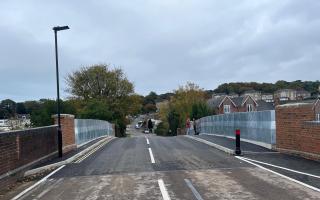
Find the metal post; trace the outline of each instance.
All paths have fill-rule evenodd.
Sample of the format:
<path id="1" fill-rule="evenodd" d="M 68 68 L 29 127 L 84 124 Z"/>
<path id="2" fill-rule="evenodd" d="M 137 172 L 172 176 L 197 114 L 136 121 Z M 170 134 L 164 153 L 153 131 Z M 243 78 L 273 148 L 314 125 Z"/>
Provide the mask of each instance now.
<path id="1" fill-rule="evenodd" d="M 56 69 L 56 73 L 57 91 L 57 106 L 58 124 L 58 149 L 59 157 L 62 157 L 63 153 L 62 152 L 62 135 L 61 124 L 60 107 L 60 100 L 59 83 L 59 75 L 58 58 L 58 52 L 57 35 L 57 30 L 54 30 L 55 38 L 55 51 Z"/>
<path id="2" fill-rule="evenodd" d="M 241 155 L 240 142 L 240 129 L 236 129 L 235 131 L 236 139 L 236 147 L 235 154 L 237 155 Z"/>

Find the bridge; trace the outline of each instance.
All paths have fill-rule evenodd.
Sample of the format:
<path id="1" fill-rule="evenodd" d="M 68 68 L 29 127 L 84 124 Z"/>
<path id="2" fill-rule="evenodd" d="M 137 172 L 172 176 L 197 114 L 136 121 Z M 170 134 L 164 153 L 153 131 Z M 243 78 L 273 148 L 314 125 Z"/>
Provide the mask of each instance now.
<path id="1" fill-rule="evenodd" d="M 214 145 L 223 145 L 223 143 L 213 143 L 220 140 L 208 135 L 193 136 L 161 137 L 151 134 L 143 134 L 141 130 L 135 129 L 133 123 L 128 130 L 129 137 L 123 138 L 116 138 L 110 137 L 99 140 L 93 148 L 66 164 L 62 164 L 40 180 L 34 181 L 19 189 L 11 192 L 11 199 L 149 199 L 184 199 L 194 199 L 198 200 L 205 199 L 319 199 L 320 174 L 318 162 L 313 161 L 282 154 L 262 147 L 247 143 L 243 144 L 244 150 L 251 149 L 244 156 L 240 157 L 229 154 Z M 269 160 L 273 163 L 267 163 L 263 160 Z"/>

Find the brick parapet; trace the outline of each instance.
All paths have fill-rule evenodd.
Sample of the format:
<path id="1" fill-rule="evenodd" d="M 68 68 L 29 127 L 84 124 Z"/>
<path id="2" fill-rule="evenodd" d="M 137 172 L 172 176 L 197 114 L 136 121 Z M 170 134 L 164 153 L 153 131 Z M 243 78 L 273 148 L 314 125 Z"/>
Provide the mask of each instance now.
<path id="1" fill-rule="evenodd" d="M 292 104 L 277 106 L 276 109 L 276 142 L 277 140 L 276 148 L 284 152 L 292 152 L 308 158 L 318 158 L 320 154 L 320 123 L 314 121 L 316 112 L 314 104 L 308 103 L 301 103 L 299 104 Z"/>

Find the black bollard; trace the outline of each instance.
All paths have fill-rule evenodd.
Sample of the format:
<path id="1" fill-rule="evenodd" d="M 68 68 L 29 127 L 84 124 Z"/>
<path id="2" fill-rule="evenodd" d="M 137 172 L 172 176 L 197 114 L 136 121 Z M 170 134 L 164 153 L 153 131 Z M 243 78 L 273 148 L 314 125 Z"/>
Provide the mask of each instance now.
<path id="1" fill-rule="evenodd" d="M 241 155 L 240 142 L 240 129 L 236 129 L 235 133 L 236 137 L 236 147 L 235 154 L 237 155 Z"/>

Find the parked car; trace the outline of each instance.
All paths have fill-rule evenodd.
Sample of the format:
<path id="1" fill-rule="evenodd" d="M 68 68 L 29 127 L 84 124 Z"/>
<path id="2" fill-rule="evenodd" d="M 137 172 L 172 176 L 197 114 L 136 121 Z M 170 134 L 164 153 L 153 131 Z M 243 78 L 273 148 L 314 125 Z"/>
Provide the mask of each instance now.
<path id="1" fill-rule="evenodd" d="M 140 129 L 143 124 L 143 121 L 139 121 L 135 126 L 136 129 Z"/>

